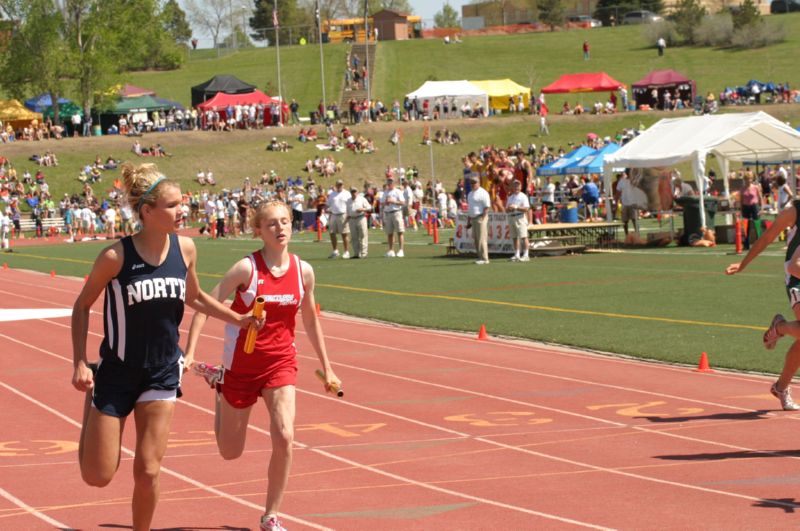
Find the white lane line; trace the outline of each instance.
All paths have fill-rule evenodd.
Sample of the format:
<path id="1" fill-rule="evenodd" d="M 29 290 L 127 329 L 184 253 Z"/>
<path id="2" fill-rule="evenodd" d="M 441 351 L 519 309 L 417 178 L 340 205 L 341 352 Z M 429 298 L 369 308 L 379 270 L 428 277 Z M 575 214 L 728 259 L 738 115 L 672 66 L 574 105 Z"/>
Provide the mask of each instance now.
<path id="1" fill-rule="evenodd" d="M 663 484 L 759 502 L 764 502 L 761 498 L 655 478 L 567 459 L 531 450 L 461 433 L 442 426 L 438 426 L 376 409 L 348 402 L 343 402 L 333 398 L 298 389 L 299 392 L 333 401 L 339 403 L 421 425 L 451 434 L 467 436 L 491 445 L 595 470 Z M 542 408 L 567 415 L 575 415 L 599 422 L 603 422 L 624 427 L 629 427 L 645 433 L 666 436 L 733 449 L 786 457 L 779 453 L 752 449 L 729 444 L 695 438 L 624 424 L 553 408 Z M 463 389 L 371 370 L 345 364 L 337 363 L 336 365 L 383 376 L 410 381 L 420 384 L 502 400 L 504 398 L 470 391 Z M 325 336 L 335 339 L 425 356 L 448 359 L 448 360 L 486 366 L 499 369 L 509 369 L 499 366 L 459 359 L 373 344 L 332 336 Z M 535 372 L 515 368 L 514 371 L 624 390 L 636 392 L 644 392 L 639 390 Z M 795 508 L 800 507 L 800 504 L 769 501 L 774 505 Z M 747 411 L 751 410 L 695 400 L 690 401 L 694 402 Z M 677 399 L 690 400 L 682 397 L 652 393 L 650 394 Z M 513 401 L 541 409 L 540 405 L 518 401 Z M 212 336 L 206 336 L 219 341 L 222 339 Z M 372 470 L 368 465 L 357 465 Z M 377 473 L 381 473 L 380 469 L 373 469 Z M 349 460 L 341 459 L 349 465 Z M 312 449 L 313 451 L 322 452 L 321 450 Z M 332 458 L 337 458 L 331 454 Z"/>
<path id="2" fill-rule="evenodd" d="M 68 317 L 72 316 L 72 308 L 66 308 L 62 309 L 58 308 L 28 309 L 16 308 L 11 309 L 3 308 L 0 311 L 0 322 L 7 322 L 27 320 L 46 319 Z"/>
<path id="3" fill-rule="evenodd" d="M 318 454 L 340 462 L 412 485 L 472 501 L 477 501 L 485 504 L 557 521 L 594 529 L 609 529 L 604 527 L 534 510 L 468 494 L 448 489 L 381 470 L 372 466 L 358 463 L 323 450 L 311 448 L 310 450 Z M 246 500 L 240 499 L 207 485 L 203 484 L 163 466 L 161 470 L 206 491 L 246 506 L 261 509 L 261 507 Z M 0 385 L 80 428 L 80 424 L 37 400 L 1 382 Z M 411 419 L 397 416 L 397 418 L 420 424 L 433 429 L 443 430 L 466 437 L 471 436 Z M 282 513 L 282 517 L 289 521 L 305 524 L 316 529 L 328 529 Z M 213 412 L 204 407 L 182 400 L 178 402 L 213 415 Z M 1 334 L 0 336 L 22 345 L 29 346 L 25 343 Z M 123 446 L 123 452 L 130 456 L 135 455 L 132 451 Z M 67 361 L 67 358 L 51 352 L 51 356 Z M 267 433 L 263 430 L 248 424 L 255 432 Z M 322 396 L 315 393 L 299 390 L 297 391 L 314 396 Z M 295 442 L 300 448 L 307 449 L 307 445 Z M 47 352 L 37 347 L 33 347 L 37 350 Z"/>
<path id="4" fill-rule="evenodd" d="M 40 519 L 52 526 L 63 531 L 74 531 L 74 529 L 54 519 L 30 506 L 23 501 L 9 493 L 9 492 L 0 487 L 0 495 L 4 498 L 22 509 L 27 513 Z"/>
<path id="5" fill-rule="evenodd" d="M 264 507 L 233 495 L 229 494 L 211 486 L 164 466 L 162 466 L 161 471 L 202 490 L 241 505 L 263 512 Z M 12 393 L 30 402 L 81 430 L 81 424 L 68 416 L 15 388 L 6 384 L 5 382 L 0 381 L 0 386 Z M 323 531 L 328 531 L 330 528 L 293 516 L 281 512 L 281 517 L 285 520 L 307 526 L 311 528 Z M 135 452 L 122 445 L 120 450 L 130 457 L 134 457 Z M 52 353 L 54 357 L 61 357 L 53 353 Z"/>

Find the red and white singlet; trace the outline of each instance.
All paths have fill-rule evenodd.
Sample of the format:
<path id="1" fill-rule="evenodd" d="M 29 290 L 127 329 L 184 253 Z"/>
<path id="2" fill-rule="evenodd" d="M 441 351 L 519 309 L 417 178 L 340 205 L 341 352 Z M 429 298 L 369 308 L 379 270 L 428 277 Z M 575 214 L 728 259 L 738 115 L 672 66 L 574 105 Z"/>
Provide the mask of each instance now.
<path id="1" fill-rule="evenodd" d="M 250 355 L 243 352 L 247 330 L 227 323 L 225 327 L 223 362 L 225 368 L 239 374 L 261 374 L 271 367 L 287 363 L 296 363 L 295 330 L 295 318 L 304 296 L 304 289 L 300 257 L 290 254 L 290 265 L 284 276 L 276 277 L 271 274 L 259 250 L 248 256 L 252 266 L 250 284 L 242 291 L 237 290 L 231 309 L 237 313 L 250 314 L 256 297 L 263 296 L 266 300 L 265 307 L 265 324 L 258 334 L 254 351 Z"/>

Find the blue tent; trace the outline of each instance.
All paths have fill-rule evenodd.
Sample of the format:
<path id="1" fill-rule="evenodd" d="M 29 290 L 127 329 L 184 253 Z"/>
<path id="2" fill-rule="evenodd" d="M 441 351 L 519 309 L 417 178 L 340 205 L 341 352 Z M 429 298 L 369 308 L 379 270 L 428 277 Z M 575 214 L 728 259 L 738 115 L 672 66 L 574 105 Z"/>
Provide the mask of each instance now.
<path id="1" fill-rule="evenodd" d="M 24 106 L 33 111 L 42 113 L 49 108 L 52 107 L 52 101 L 50 93 L 45 93 L 24 101 Z M 59 98 L 58 102 L 60 106 L 65 104 L 72 103 L 71 100 L 64 98 Z"/>
<path id="2" fill-rule="evenodd" d="M 153 98 L 159 103 L 167 105 L 171 108 L 179 109 L 181 110 L 185 110 L 185 107 L 181 103 L 176 101 L 158 97 Z"/>
<path id="3" fill-rule="evenodd" d="M 582 159 L 587 156 L 596 152 L 594 149 L 584 145 L 581 146 L 562 157 L 549 164 L 537 168 L 536 175 L 545 176 L 562 175 L 566 174 L 565 168 L 572 163 Z"/>
<path id="4" fill-rule="evenodd" d="M 621 147 L 615 143 L 609 143 L 595 152 L 575 161 L 565 168 L 567 174 L 603 174 L 603 167 L 604 157 L 617 151 Z"/>

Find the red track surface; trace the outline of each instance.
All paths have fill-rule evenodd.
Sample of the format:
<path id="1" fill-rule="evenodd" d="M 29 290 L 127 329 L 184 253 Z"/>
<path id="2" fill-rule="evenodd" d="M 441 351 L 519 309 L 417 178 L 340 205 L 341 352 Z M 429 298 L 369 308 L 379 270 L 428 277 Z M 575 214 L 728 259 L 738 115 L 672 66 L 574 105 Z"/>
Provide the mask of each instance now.
<path id="1" fill-rule="evenodd" d="M 777 411 L 764 377 L 726 373 L 700 373 L 684 368 L 619 359 L 528 343 L 495 340 L 477 341 L 471 337 L 364 322 L 322 314 L 330 356 L 347 392 L 342 400 L 325 394 L 312 374 L 318 363 L 303 333 L 299 332 L 300 371 L 295 460 L 283 509 L 285 524 L 291 529 L 542 529 L 576 527 L 690 529 L 775 529 L 797 525 L 795 490 L 800 480 L 796 434 L 798 415 Z M 127 453 L 112 484 L 103 489 L 90 488 L 80 481 L 76 454 L 82 398 L 72 387 L 69 319 L 0 323 L 0 426 L 0 529 L 125 528 L 130 527 L 131 459 Z M 176 415 L 162 475 L 162 497 L 154 524 L 157 529 L 250 529 L 263 511 L 270 446 L 264 407 L 256 408 L 244 457 L 227 463 L 217 456 L 212 427 L 213 395 L 199 378 L 188 376 Z M 0 292 L 6 308 L 70 307 L 81 284 L 77 280 L 14 270 L 0 271 Z M 202 343 L 204 361 L 216 361 L 221 345 L 221 324 L 209 320 Z M 100 312 L 91 318 L 89 351 L 96 352 L 102 330 Z M 133 448 L 132 419 L 122 444 Z"/>

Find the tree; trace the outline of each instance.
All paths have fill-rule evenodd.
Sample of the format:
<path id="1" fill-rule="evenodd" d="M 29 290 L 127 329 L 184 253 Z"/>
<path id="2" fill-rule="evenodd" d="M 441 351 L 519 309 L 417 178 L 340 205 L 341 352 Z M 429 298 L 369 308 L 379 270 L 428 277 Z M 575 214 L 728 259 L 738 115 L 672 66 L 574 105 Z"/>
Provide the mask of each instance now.
<path id="1" fill-rule="evenodd" d="M 408 0 L 367 0 L 367 10 L 370 16 L 382 10 L 386 9 L 405 14 L 412 14 L 414 11 Z M 365 4 L 364 0 L 346 0 L 347 6 L 347 14 L 352 17 L 363 17 Z"/>
<path id="2" fill-rule="evenodd" d="M 6 19 L 20 21 L 12 36 L 0 67 L 0 84 L 10 96 L 19 99 L 30 93 L 49 93 L 55 106 L 55 116 L 54 121 L 58 123 L 58 99 L 65 93 L 66 79 L 69 74 L 68 49 L 62 35 L 62 19 L 53 0 L 34 0 L 24 3 L 4 0 L 0 0 L 0 14 Z"/>
<path id="3" fill-rule="evenodd" d="M 280 28 L 304 24 L 308 24 L 308 14 L 302 10 L 298 8 L 296 0 L 255 0 L 253 13 L 249 20 L 249 25 L 251 29 L 256 30 L 250 35 L 257 40 L 274 39 L 274 31 L 271 29 L 275 27 L 273 19 L 273 9 L 277 3 L 277 15 Z M 289 32 L 279 32 L 281 44 L 291 44 L 289 41 Z"/>
<path id="4" fill-rule="evenodd" d="M 673 12 L 670 17 L 674 23 L 677 31 L 686 44 L 695 44 L 695 32 L 700 25 L 703 19 L 707 14 L 706 8 L 701 5 L 698 0 L 679 0 L 675 7 Z"/>
<path id="5" fill-rule="evenodd" d="M 440 11 L 434 15 L 435 28 L 454 28 L 462 26 L 457 12 L 447 1 Z"/>
<path id="6" fill-rule="evenodd" d="M 555 27 L 563 25 L 565 20 L 564 8 L 560 0 L 539 0 L 538 4 L 539 16 L 540 21 L 550 27 L 551 31 L 554 31 Z"/>
<path id="7" fill-rule="evenodd" d="M 737 10 L 733 11 L 733 19 L 734 29 L 739 29 L 749 26 L 753 26 L 763 21 L 762 20 L 760 13 L 753 0 L 744 0 Z"/>
<path id="8" fill-rule="evenodd" d="M 162 23 L 164 28 L 174 41 L 180 43 L 186 43 L 192 36 L 192 32 L 191 27 L 186 19 L 186 14 L 178 4 L 176 0 L 168 0 L 164 5 L 161 12 Z"/>
<path id="9" fill-rule="evenodd" d="M 229 9 L 231 5 L 229 0 L 203 0 L 202 5 L 195 0 L 187 0 L 186 6 L 190 21 L 194 25 L 205 30 L 212 37 L 213 45 L 216 49 L 220 41 L 220 36 L 225 29 L 230 30 L 231 26 L 232 14 Z"/>

